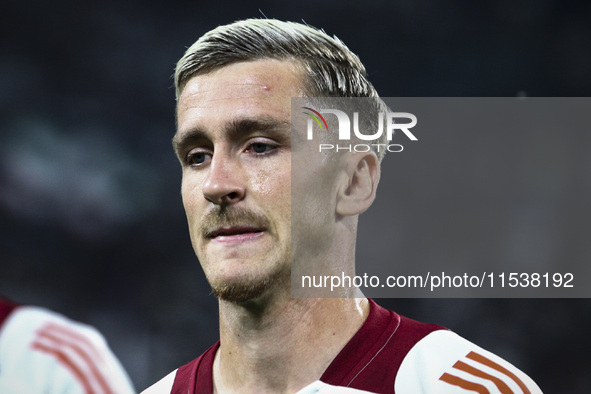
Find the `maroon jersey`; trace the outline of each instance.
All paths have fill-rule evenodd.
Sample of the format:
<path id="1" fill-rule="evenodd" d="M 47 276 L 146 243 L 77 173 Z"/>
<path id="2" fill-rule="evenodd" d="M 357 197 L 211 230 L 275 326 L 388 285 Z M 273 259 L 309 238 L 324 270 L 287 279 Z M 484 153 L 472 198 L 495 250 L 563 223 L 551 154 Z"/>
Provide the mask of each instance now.
<path id="1" fill-rule="evenodd" d="M 0 328 L 8 316 L 18 305 L 12 302 L 2 298 L 0 298 Z"/>
<path id="2" fill-rule="evenodd" d="M 527 376 L 507 362 L 440 326 L 418 322 L 381 307 L 370 299 L 370 311 L 367 320 L 326 369 L 320 380 L 332 386 L 353 388 L 373 393 L 415 394 L 420 393 L 504 393 L 541 393 L 536 384 Z M 213 390 L 213 360 L 220 345 L 219 341 L 201 356 L 176 370 L 148 389 L 144 393 L 212 394 Z"/>

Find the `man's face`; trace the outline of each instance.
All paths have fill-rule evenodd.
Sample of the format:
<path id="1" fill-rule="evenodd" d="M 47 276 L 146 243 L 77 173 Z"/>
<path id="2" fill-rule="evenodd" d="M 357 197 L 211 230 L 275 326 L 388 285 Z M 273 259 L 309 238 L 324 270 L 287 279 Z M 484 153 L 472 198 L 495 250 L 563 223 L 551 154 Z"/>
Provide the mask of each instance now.
<path id="1" fill-rule="evenodd" d="M 301 75 L 291 63 L 274 60 L 260 60 L 229 65 L 205 75 L 196 76 L 189 80 L 178 101 L 178 130 L 174 140 L 175 150 L 183 167 L 182 197 L 187 216 L 192 244 L 215 294 L 230 301 L 243 301 L 259 296 L 274 285 L 289 281 L 290 254 L 291 182 L 290 98 L 301 96 Z"/>

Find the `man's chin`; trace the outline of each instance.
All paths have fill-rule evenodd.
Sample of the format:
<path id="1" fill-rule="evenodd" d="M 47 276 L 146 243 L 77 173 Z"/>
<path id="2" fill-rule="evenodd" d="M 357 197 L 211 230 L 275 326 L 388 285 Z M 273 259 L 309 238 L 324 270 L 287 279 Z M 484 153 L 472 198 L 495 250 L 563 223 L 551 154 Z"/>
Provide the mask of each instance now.
<path id="1" fill-rule="evenodd" d="M 291 273 L 289 265 L 284 265 L 275 272 L 270 273 L 262 277 L 254 278 L 252 277 L 248 279 L 244 278 L 224 281 L 215 283 L 210 282 L 213 294 L 220 300 L 236 303 L 242 303 L 259 300 L 273 293 L 289 291 L 291 283 Z"/>

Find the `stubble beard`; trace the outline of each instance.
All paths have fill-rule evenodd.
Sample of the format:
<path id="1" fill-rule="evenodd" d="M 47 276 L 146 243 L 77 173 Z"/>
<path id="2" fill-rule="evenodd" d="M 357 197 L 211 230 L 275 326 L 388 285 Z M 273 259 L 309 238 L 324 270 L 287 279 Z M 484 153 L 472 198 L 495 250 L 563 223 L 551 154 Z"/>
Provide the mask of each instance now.
<path id="1" fill-rule="evenodd" d="M 242 303 L 258 299 L 262 297 L 272 289 L 285 289 L 289 290 L 290 282 L 290 272 L 289 265 L 281 264 L 280 268 L 262 277 L 245 279 L 240 281 L 217 283 L 209 283 L 212 289 L 212 293 L 220 300 L 236 303 Z"/>

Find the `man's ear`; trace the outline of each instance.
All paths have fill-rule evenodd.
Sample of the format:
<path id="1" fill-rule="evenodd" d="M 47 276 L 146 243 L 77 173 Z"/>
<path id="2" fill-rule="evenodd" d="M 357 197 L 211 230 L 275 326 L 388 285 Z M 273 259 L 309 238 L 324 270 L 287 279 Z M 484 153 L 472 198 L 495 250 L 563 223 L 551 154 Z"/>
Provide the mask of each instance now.
<path id="1" fill-rule="evenodd" d="M 358 152 L 348 156 L 346 160 L 346 176 L 347 183 L 342 185 L 339 189 L 337 197 L 336 213 L 343 216 L 348 216 L 357 215 L 368 209 L 374 201 L 380 176 L 380 163 L 374 152 Z"/>

